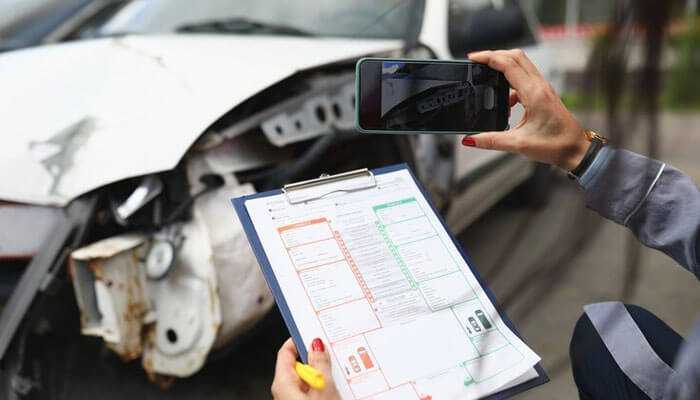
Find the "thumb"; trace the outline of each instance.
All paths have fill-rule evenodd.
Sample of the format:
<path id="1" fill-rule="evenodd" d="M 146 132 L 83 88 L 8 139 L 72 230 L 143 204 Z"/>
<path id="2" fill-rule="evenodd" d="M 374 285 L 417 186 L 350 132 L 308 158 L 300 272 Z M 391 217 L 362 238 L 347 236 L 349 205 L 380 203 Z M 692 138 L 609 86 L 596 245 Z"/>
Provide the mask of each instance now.
<path id="1" fill-rule="evenodd" d="M 501 131 L 497 132 L 485 132 L 473 135 L 465 136 L 461 142 L 465 146 L 491 150 L 498 150 L 512 152 L 517 152 L 518 137 L 515 131 Z"/>
<path id="2" fill-rule="evenodd" d="M 308 355 L 308 361 L 310 365 L 319 371 L 323 373 L 325 381 L 329 381 L 332 379 L 330 359 L 329 352 L 325 348 L 324 344 L 320 338 L 317 338 L 312 341 L 311 346 L 311 351 Z"/>

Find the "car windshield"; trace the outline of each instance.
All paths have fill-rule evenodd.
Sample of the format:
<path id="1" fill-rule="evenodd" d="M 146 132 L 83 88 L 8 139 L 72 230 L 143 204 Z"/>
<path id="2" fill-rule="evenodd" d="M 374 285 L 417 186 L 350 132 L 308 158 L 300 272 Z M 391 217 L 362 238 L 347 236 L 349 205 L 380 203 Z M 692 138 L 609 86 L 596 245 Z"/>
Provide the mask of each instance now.
<path id="1" fill-rule="evenodd" d="M 111 7 L 107 13 L 102 13 L 86 23 L 71 36 L 75 38 L 110 36 L 126 34 L 148 34 L 173 32 L 206 33 L 299 35 L 308 36 L 333 36 L 367 38 L 398 39 L 404 38 L 408 29 L 412 26 L 411 19 L 420 0 L 360 0 L 348 1 L 326 0 L 154 0 L 132 0 L 119 3 L 119 7 Z"/>

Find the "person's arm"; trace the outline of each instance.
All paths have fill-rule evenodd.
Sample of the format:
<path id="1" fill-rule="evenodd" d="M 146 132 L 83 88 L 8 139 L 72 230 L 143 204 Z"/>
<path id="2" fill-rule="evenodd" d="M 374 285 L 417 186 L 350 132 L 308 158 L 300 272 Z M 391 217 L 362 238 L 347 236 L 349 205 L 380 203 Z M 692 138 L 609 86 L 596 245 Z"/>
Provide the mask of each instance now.
<path id="1" fill-rule="evenodd" d="M 586 192 L 587 205 L 609 219 L 629 227 L 643 244 L 663 251 L 700 278 L 700 193 L 690 178 L 673 168 L 662 163 L 625 150 L 619 150 L 605 147 L 596 157 L 580 181 Z M 512 88 L 510 104 L 521 103 L 525 109 L 525 115 L 519 124 L 507 132 L 487 132 L 463 138 L 463 145 L 487 149 L 502 150 L 522 154 L 534 160 L 556 165 L 567 171 L 574 169 L 582 160 L 590 144 L 584 134 L 584 130 L 563 104 L 553 89 L 521 50 L 487 51 L 469 54 L 471 60 L 485 64 L 504 73 Z"/>
<path id="2" fill-rule="evenodd" d="M 700 398 L 700 318 L 695 323 L 691 332 L 680 349 L 674 365 L 675 374 L 671 378 L 666 387 L 666 395 L 663 399 L 686 400 L 696 400 Z"/>
<path id="3" fill-rule="evenodd" d="M 585 189 L 586 205 L 604 217 L 629 228 L 644 245 L 663 251 L 677 262 L 692 272 L 700 279 L 700 191 L 689 177 L 676 169 L 663 163 L 626 150 L 604 148 L 596 157 L 595 164 L 581 177 L 581 185 Z"/>

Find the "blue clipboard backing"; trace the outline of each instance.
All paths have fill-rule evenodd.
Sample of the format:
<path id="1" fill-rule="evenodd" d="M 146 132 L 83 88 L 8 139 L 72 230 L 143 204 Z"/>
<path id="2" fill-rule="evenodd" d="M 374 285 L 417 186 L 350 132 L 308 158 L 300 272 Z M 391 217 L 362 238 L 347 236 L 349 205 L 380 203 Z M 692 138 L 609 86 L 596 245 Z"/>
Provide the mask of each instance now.
<path id="1" fill-rule="evenodd" d="M 306 345 L 303 341 L 279 284 L 273 272 L 272 267 L 260 241 L 259 237 L 245 205 L 246 201 L 283 194 L 281 189 L 253 194 L 231 199 L 235 211 L 238 216 L 253 251 L 260 265 L 265 278 L 277 304 L 279 310 L 297 348 L 302 361 L 307 362 L 307 350 Z M 485 282 L 477 270 L 473 269 L 473 264 L 461 245 L 452 234 L 440 213 L 436 210 L 426 189 L 406 164 L 398 164 L 371 170 L 373 174 L 379 175 L 405 169 L 409 172 L 415 183 L 454 244 L 501 317 L 503 321 L 518 337 L 523 339 L 520 333 L 497 301 L 495 295 Z M 500 400 L 509 398 L 517 394 L 548 382 L 549 378 L 539 362 L 534 367 L 539 377 L 537 377 L 518 385 L 484 398 L 484 400 Z"/>

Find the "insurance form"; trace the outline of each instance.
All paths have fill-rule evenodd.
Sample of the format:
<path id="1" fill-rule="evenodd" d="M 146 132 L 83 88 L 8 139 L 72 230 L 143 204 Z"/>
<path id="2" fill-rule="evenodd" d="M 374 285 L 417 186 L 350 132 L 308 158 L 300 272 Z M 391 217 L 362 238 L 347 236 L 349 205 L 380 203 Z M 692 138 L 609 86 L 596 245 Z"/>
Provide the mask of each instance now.
<path id="1" fill-rule="evenodd" d="M 340 192 L 321 185 L 296 194 L 298 202 L 284 194 L 248 199 L 244 204 L 302 341 L 308 345 L 313 338 L 322 338 L 331 354 L 334 380 L 343 399 L 403 400 L 478 399 L 539 376 L 532 367 L 541 359 L 506 326 L 408 170 L 404 168 L 377 175 L 375 185 L 364 190 Z"/>

